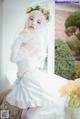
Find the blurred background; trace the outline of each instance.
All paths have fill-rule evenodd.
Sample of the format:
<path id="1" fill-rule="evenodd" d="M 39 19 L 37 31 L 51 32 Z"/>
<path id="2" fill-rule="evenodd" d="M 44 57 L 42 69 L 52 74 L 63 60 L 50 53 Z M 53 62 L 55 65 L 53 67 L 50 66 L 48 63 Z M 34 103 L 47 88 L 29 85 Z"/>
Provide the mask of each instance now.
<path id="1" fill-rule="evenodd" d="M 55 10 L 56 8 L 55 13 L 55 73 L 65 78 L 69 79 L 73 79 L 73 80 L 77 78 L 80 78 L 80 4 L 73 4 L 57 3 L 59 4 L 55 4 Z"/>

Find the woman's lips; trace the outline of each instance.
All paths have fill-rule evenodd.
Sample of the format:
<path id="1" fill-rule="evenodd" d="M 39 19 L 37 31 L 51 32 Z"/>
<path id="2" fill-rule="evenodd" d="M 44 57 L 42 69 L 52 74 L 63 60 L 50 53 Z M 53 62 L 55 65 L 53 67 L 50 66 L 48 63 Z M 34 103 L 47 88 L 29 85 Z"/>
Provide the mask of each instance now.
<path id="1" fill-rule="evenodd" d="M 34 29 L 34 27 L 32 26 L 28 27 L 31 29 Z"/>

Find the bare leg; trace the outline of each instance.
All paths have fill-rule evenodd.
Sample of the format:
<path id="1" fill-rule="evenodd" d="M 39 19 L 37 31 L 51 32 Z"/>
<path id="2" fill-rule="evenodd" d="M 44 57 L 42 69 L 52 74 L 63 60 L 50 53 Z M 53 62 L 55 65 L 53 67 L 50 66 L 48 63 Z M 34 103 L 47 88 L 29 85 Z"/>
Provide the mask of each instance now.
<path id="1" fill-rule="evenodd" d="M 4 99 L 4 97 L 5 97 L 10 93 L 11 89 L 10 89 L 0 92 L 0 105 L 1 105 Z"/>
<path id="2" fill-rule="evenodd" d="M 11 105 L 7 102 L 5 98 L 4 99 L 1 105 L 0 106 L 0 110 L 6 110 L 7 110 L 9 115 L 9 119 L 20 119 L 21 117 L 22 111 L 23 110 L 15 106 Z M 1 116 L 1 111 L 0 112 L 0 118 Z"/>
<path id="3" fill-rule="evenodd" d="M 0 92 L 0 110 L 7 110 L 9 111 L 9 119 L 20 119 L 21 117 L 22 111 L 23 110 L 15 106 L 11 105 L 6 101 L 6 97 L 11 91 L 11 89 L 10 89 Z M 0 112 L 0 118 L 1 116 L 1 111 Z"/>

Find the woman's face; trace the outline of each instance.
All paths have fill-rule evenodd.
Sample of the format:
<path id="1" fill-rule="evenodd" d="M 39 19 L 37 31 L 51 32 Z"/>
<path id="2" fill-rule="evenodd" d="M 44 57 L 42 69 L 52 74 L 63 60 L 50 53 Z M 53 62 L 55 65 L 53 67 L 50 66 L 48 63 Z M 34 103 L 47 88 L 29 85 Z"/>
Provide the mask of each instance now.
<path id="1" fill-rule="evenodd" d="M 30 13 L 29 12 L 28 21 L 26 23 L 25 27 L 29 30 L 31 31 L 39 29 L 43 27 L 45 27 L 45 25 L 47 22 L 47 21 L 44 15 L 41 11 L 35 10 L 37 11 L 34 11 Z"/>

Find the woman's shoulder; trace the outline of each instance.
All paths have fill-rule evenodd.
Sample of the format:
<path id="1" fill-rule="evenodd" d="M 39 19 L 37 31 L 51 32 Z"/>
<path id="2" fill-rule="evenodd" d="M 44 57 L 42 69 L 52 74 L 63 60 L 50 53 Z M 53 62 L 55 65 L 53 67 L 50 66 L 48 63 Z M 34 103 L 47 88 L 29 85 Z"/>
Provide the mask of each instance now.
<path id="1" fill-rule="evenodd" d="M 20 36 L 24 38 L 26 38 L 28 34 L 28 31 L 24 29 L 19 33 L 19 37 Z"/>

